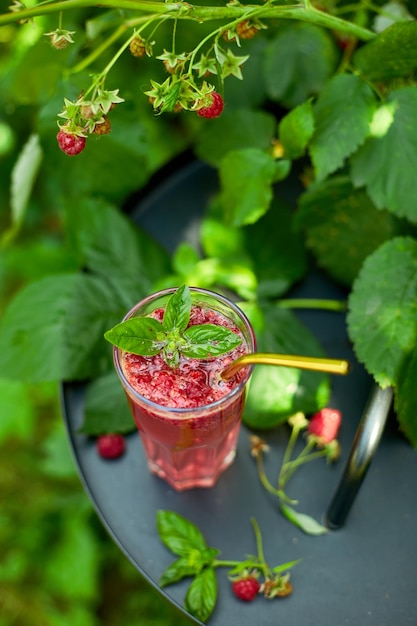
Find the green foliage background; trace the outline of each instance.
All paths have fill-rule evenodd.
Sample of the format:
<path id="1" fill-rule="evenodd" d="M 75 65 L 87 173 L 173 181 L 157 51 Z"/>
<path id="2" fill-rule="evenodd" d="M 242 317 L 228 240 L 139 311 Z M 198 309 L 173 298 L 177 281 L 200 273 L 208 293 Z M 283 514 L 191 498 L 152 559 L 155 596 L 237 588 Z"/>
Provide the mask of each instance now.
<path id="1" fill-rule="evenodd" d="M 107 89 L 119 91 L 125 101 L 111 112 L 112 133 L 105 137 L 89 137 L 86 151 L 71 159 L 58 150 L 56 117 L 66 99 L 74 99 L 89 86 L 91 72 L 100 72 L 118 48 L 106 43 L 116 28 L 147 8 L 127 8 L 115 0 L 109 10 L 77 7 L 65 14 L 65 28 L 76 32 L 75 44 L 57 52 L 42 34 L 57 28 L 57 16 L 52 13 L 20 25 L 6 8 L 0 18 L 0 482 L 2 505 L 0 516 L 0 625 L 33 626 L 157 625 L 183 622 L 143 581 L 105 535 L 79 485 L 60 416 L 58 381 L 92 377 L 85 428 L 91 435 L 116 428 L 114 418 L 121 396 L 111 371 L 110 351 L 102 336 L 138 299 L 159 287 L 187 282 L 219 290 L 234 290 L 254 324 L 262 350 L 322 355 L 315 338 L 300 326 L 284 299 L 289 289 L 306 275 L 309 259 L 348 290 L 348 330 L 358 358 L 381 386 L 394 386 L 398 424 L 413 445 L 417 445 L 416 347 L 417 343 L 417 266 L 415 173 L 417 168 L 417 31 L 415 2 L 350 4 L 328 0 L 316 8 L 308 2 L 294 8 L 272 2 L 262 5 L 268 27 L 241 47 L 231 43 L 235 55 L 250 55 L 242 68 L 244 80 L 217 77 L 216 89 L 224 91 L 225 111 L 217 120 L 203 120 L 192 111 L 155 116 L 144 93 L 151 80 L 164 82 L 167 72 L 156 58 L 138 60 L 124 53 L 107 77 Z M 220 189 L 201 225 L 199 250 L 182 241 L 172 258 L 121 214 L 120 209 L 134 191 L 140 190 L 161 167 L 187 148 L 218 171 Z M 329 379 L 286 370 L 279 373 L 259 369 L 254 374 L 245 420 L 256 428 L 273 428 L 297 409 L 310 412 L 328 402 Z M 217 2 L 200 22 L 177 19 L 177 50 L 191 50 L 212 30 L 217 8 L 233 11 Z M 276 192 L 280 183 L 296 170 L 305 186 L 294 214 Z M 158 53 L 171 46 L 173 21 L 169 18 L 158 26 Z M 125 433 L 133 427 L 126 413 L 117 430 Z"/>
<path id="2" fill-rule="evenodd" d="M 1 384 L 2 398 L 0 403 L 2 419 L 1 436 L 0 490 L 2 499 L 0 533 L 0 542 L 2 555 L 0 567 L 0 624 L 6 626 L 65 626 L 72 624 L 79 626 L 115 626 L 121 624 L 158 626 L 174 624 L 185 626 L 190 622 L 178 614 L 138 573 L 120 552 L 106 534 L 81 487 L 68 446 L 56 400 L 56 388 L 49 386 L 33 388 L 23 385 L 8 385 Z M 3 416 L 11 420 L 5 425 Z"/>

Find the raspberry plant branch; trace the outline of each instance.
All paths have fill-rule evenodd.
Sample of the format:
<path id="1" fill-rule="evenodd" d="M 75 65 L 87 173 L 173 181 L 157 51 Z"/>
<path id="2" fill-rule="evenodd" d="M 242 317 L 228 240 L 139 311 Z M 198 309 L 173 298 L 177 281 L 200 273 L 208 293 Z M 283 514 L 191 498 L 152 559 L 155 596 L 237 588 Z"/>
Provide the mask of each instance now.
<path id="1" fill-rule="evenodd" d="M 298 563 L 299 559 L 272 567 L 265 560 L 261 530 L 255 518 L 250 519 L 255 536 L 257 554 L 248 556 L 243 560 L 218 559 L 219 550 L 208 546 L 205 538 L 195 524 L 175 512 L 160 510 L 157 514 L 157 529 L 161 540 L 169 550 L 179 557 L 164 570 L 158 583 L 163 587 L 175 583 L 185 578 L 193 579 L 184 599 L 184 606 L 192 615 L 205 622 L 211 616 L 216 604 L 218 591 L 215 570 L 220 567 L 229 567 L 228 575 L 234 595 L 241 600 L 252 601 L 259 593 L 268 599 L 290 595 L 293 591 L 288 570 Z M 259 578 L 264 579 L 260 583 Z"/>
<path id="2" fill-rule="evenodd" d="M 308 534 L 315 535 L 324 534 L 328 530 L 311 517 L 295 510 L 293 506 L 299 503 L 295 500 L 290 500 L 285 491 L 286 485 L 300 466 L 324 456 L 329 461 L 335 461 L 340 453 L 340 447 L 336 438 L 341 420 L 340 412 L 332 409 L 324 409 L 313 416 L 310 421 L 300 411 L 288 419 L 288 423 L 291 427 L 291 433 L 282 460 L 277 480 L 277 488 L 272 485 L 265 472 L 263 460 L 263 454 L 269 451 L 267 442 L 255 435 L 250 435 L 251 449 L 251 455 L 255 458 L 259 480 L 266 491 L 277 497 L 281 513 L 292 523 Z M 302 450 L 294 457 L 294 450 L 300 434 L 305 430 L 307 439 Z"/>
<path id="3" fill-rule="evenodd" d="M 277 300 L 277 306 L 284 308 L 299 309 L 297 308 L 303 309 L 307 308 L 340 312 L 346 311 L 346 302 L 341 300 L 326 300 L 328 299 L 301 298 L 295 299 L 289 298 Z"/>
<path id="4" fill-rule="evenodd" d="M 258 10 L 247 11 L 247 13 L 240 16 L 234 20 L 226 24 L 224 24 L 210 33 L 204 38 L 200 42 L 194 49 L 190 59 L 190 68 L 193 68 L 195 58 L 198 51 L 209 41 L 214 37 L 218 37 L 225 31 L 231 28 L 236 25 L 240 22 L 246 19 L 255 17 L 259 16 L 262 12 L 262 7 Z"/>
<path id="5" fill-rule="evenodd" d="M 128 40 L 128 45 L 133 38 L 154 21 L 160 17 L 159 14 L 149 15 L 129 20 L 120 25 L 111 35 L 93 50 L 77 64 L 71 67 L 66 70 L 66 77 L 80 72 L 84 70 L 92 64 L 97 59 L 130 28 L 135 28 L 135 31 Z M 139 29 L 135 27 L 143 23 Z M 122 51 L 126 49 L 125 45 Z"/>
<path id="6" fill-rule="evenodd" d="M 241 20 L 246 18 L 253 12 L 265 19 L 286 19 L 303 21 L 330 29 L 335 29 L 363 41 L 368 41 L 375 37 L 374 33 L 366 28 L 331 14 L 322 12 L 311 5 L 276 6 L 270 3 L 263 7 L 256 5 L 217 7 L 206 7 L 184 3 L 162 3 L 143 0 L 136 2 L 129 0 L 102 0 L 99 4 L 86 0 L 66 0 L 64 1 L 54 2 L 0 15 L 0 25 L 26 20 L 43 15 L 74 9 L 94 7 L 98 6 L 117 9 L 125 9 L 152 14 L 163 14 L 173 18 L 182 20 L 186 19 L 201 22 L 216 20 L 236 19 Z"/>
<path id="7" fill-rule="evenodd" d="M 315 443 L 310 440 L 295 460 L 291 460 L 282 465 L 279 475 L 278 480 L 279 489 L 283 492 L 286 485 L 297 469 L 302 465 L 315 459 L 324 457 L 328 454 L 324 448 L 315 452 L 311 452 L 315 445 Z"/>

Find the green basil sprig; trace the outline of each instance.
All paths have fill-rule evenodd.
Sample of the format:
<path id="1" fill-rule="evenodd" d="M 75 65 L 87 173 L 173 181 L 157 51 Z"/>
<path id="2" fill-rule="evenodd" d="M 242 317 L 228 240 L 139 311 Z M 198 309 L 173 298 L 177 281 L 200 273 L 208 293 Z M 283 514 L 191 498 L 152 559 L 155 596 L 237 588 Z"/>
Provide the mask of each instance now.
<path id="1" fill-rule="evenodd" d="M 188 577 L 192 579 L 184 600 L 184 608 L 191 614 L 203 622 L 207 621 L 214 609 L 217 601 L 218 589 L 215 571 L 217 567 L 229 567 L 229 578 L 232 582 L 249 576 L 256 577 L 263 576 L 263 582 L 260 586 L 260 593 L 269 598 L 280 597 L 282 590 L 288 587 L 289 575 L 288 570 L 300 561 L 296 560 L 270 568 L 265 560 L 260 529 L 255 519 L 250 519 L 255 534 L 257 550 L 257 555 L 249 556 L 243 561 L 227 560 L 218 560 L 219 550 L 208 546 L 202 533 L 191 521 L 172 511 L 160 510 L 157 513 L 157 530 L 162 541 L 178 558 L 166 568 L 160 578 L 159 583 L 162 588 Z"/>
<path id="2" fill-rule="evenodd" d="M 133 317 L 118 324 L 106 332 L 104 336 L 111 343 L 124 351 L 143 356 L 153 356 L 161 353 L 164 359 L 169 366 L 174 368 L 178 366 L 180 355 L 191 358 L 201 359 L 217 356 L 228 352 L 241 344 L 242 340 L 236 333 L 227 328 L 213 324 L 205 324 L 188 326 L 190 317 L 192 303 L 190 290 L 187 285 L 183 285 L 172 294 L 167 302 L 162 322 L 150 317 Z"/>

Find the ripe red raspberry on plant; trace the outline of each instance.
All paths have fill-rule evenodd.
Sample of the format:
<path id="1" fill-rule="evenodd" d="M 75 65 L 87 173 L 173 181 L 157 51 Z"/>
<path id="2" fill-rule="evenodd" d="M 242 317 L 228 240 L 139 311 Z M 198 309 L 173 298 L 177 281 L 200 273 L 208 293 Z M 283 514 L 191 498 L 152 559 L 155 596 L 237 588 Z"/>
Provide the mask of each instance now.
<path id="1" fill-rule="evenodd" d="M 308 433 L 317 437 L 325 444 L 329 444 L 337 438 L 338 433 L 341 423 L 342 418 L 341 413 L 339 410 L 328 408 L 324 408 L 312 416 L 309 422 L 307 429 Z"/>
<path id="2" fill-rule="evenodd" d="M 57 135 L 58 146 L 63 152 L 69 156 L 73 156 L 77 155 L 84 150 L 86 142 L 86 138 L 78 135 L 60 130 Z"/>
<path id="3" fill-rule="evenodd" d="M 212 98 L 212 103 L 197 110 L 198 115 L 209 119 L 217 117 L 222 113 L 224 106 L 224 102 L 222 96 L 214 91 L 208 96 Z"/>
<path id="4" fill-rule="evenodd" d="M 249 602 L 254 600 L 259 591 L 261 586 L 257 579 L 253 576 L 248 576 L 234 581 L 232 584 L 232 589 L 235 595 L 241 600 Z"/>
<path id="5" fill-rule="evenodd" d="M 97 442 L 97 450 L 100 456 L 107 459 L 114 459 L 119 457 L 123 455 L 125 451 L 125 440 L 123 436 L 119 434 L 106 434 L 98 437 Z"/>

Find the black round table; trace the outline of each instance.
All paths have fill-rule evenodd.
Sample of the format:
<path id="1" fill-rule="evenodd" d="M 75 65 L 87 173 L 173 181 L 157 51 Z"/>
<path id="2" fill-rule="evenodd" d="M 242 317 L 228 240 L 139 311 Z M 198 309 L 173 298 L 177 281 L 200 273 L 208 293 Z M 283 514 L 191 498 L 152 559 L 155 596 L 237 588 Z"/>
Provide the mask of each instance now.
<path id="1" fill-rule="evenodd" d="M 380 444 L 364 481 L 341 528 L 316 537 L 305 535 L 282 517 L 273 498 L 260 485 L 254 461 L 249 452 L 248 429 L 242 426 L 236 460 L 213 489 L 197 489 L 179 493 L 148 472 L 138 433 L 127 436 L 127 454 L 112 462 L 101 459 L 96 452 L 94 441 L 78 432 L 83 420 L 83 404 L 87 383 L 63 383 L 62 402 L 70 442 L 83 485 L 105 527 L 115 542 L 143 576 L 158 589 L 158 578 L 175 557 L 161 543 L 156 530 L 156 512 L 160 509 L 172 510 L 188 518 L 202 530 L 209 545 L 221 549 L 221 558 L 240 560 L 256 549 L 250 518 L 255 516 L 262 531 L 267 561 L 274 565 L 301 558 L 290 575 L 295 591 L 289 598 L 269 600 L 258 598 L 252 603 L 239 602 L 232 594 L 225 569 L 217 570 L 219 593 L 215 610 L 209 621 L 211 626 L 275 626 L 280 623 L 289 626 L 404 626 L 417 624 L 417 499 L 416 494 L 417 454 L 397 430 L 394 416 L 390 414 Z M 331 467 L 321 460 L 314 462 L 294 476 L 287 491 L 299 500 L 299 510 L 323 520 L 340 482 L 356 432 L 373 386 L 371 379 L 356 361 L 346 334 L 344 314 L 306 310 L 296 314 L 316 335 L 331 358 L 347 358 L 353 366 L 349 376 L 332 378 L 332 397 L 329 405 L 342 410 L 343 422 L 340 437 L 343 453 L 339 462 Z M 171 251 L 184 239 L 198 246 L 199 219 L 217 184 L 216 173 L 202 163 L 189 162 L 170 174 L 136 203 L 131 217 Z M 293 297 L 340 298 L 345 296 L 343 290 L 315 270 L 292 292 Z M 283 426 L 265 435 L 272 449 L 265 461 L 266 471 L 272 478 L 276 476 L 288 436 L 287 428 Z M 181 611 L 189 580 L 161 589 L 162 594 Z M 190 616 L 192 623 L 202 623 Z M 283 194 L 292 195 L 283 187 Z"/>

